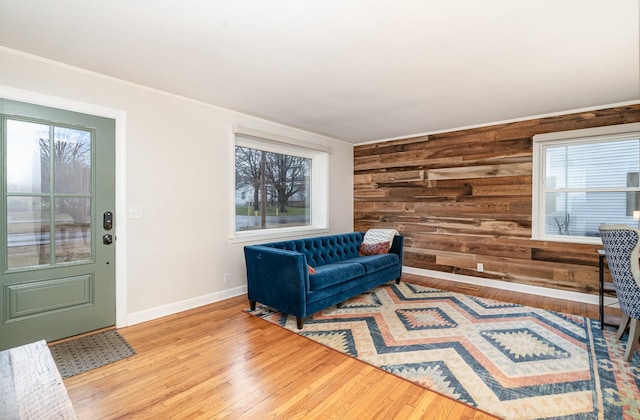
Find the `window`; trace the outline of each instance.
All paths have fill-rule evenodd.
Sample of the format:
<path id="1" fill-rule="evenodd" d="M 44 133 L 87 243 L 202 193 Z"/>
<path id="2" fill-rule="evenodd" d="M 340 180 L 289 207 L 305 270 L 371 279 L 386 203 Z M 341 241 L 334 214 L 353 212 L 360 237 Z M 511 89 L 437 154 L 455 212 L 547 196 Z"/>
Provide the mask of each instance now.
<path id="1" fill-rule="evenodd" d="M 622 125 L 539 135 L 534 136 L 534 160 L 532 233 L 534 239 L 589 243 L 599 243 L 599 225 L 605 223 L 617 223 L 639 227 L 640 219 L 640 124 L 626 124 Z"/>
<path id="2" fill-rule="evenodd" d="M 238 126 L 235 131 L 234 157 L 235 161 L 233 227 L 234 238 L 277 237 L 327 229 L 327 190 L 328 156 L 330 149 L 320 146 Z"/>

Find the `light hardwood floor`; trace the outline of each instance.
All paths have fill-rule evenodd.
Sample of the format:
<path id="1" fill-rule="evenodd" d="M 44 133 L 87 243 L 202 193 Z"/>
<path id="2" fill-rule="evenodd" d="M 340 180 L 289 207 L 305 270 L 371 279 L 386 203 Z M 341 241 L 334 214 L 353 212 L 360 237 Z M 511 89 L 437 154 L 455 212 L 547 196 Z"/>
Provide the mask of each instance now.
<path id="1" fill-rule="evenodd" d="M 288 418 L 321 419 L 402 419 L 417 418 L 440 419 L 489 419 L 493 417 L 396 377 L 243 312 L 249 306 L 245 295 L 174 315 L 118 330 L 138 352 L 136 356 L 64 380 L 71 400 L 80 419 L 106 419 L 121 418 L 150 419 L 219 418 L 242 419 Z M 402 280 L 448 290 L 597 318 L 597 306 L 489 288 L 476 291 L 459 288 L 456 283 L 413 275 L 404 275 Z"/>

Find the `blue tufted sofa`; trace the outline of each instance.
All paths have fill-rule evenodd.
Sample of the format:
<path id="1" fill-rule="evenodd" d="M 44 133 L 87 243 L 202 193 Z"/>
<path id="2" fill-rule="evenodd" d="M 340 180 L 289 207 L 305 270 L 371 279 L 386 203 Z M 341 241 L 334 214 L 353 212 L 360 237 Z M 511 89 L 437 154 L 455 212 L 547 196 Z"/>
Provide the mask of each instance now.
<path id="1" fill-rule="evenodd" d="M 362 232 L 351 233 L 247 246 L 244 247 L 250 306 L 254 311 L 257 302 L 286 313 L 296 316 L 298 329 L 303 328 L 303 319 L 324 308 L 334 305 L 391 280 L 395 280 L 399 283 L 402 271 L 403 236 L 395 236 L 389 253 L 380 255 L 359 256 L 359 250 L 364 236 Z M 315 274 L 308 274 L 308 265 L 315 269 Z"/>

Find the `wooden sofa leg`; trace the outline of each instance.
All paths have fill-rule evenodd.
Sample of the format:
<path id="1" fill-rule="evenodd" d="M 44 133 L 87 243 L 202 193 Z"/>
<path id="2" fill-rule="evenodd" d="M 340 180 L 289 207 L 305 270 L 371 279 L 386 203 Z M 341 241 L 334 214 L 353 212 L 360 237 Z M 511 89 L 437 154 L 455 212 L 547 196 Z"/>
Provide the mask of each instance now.
<path id="1" fill-rule="evenodd" d="M 396 284 L 399 284 L 401 280 L 400 276 L 399 279 L 398 277 L 395 281 Z"/>
<path id="2" fill-rule="evenodd" d="M 299 317 L 296 317 L 297 324 L 297 328 L 299 329 L 303 329 L 303 318 Z"/>
<path id="3" fill-rule="evenodd" d="M 251 311 L 254 311 L 256 307 L 256 301 L 250 300 L 250 307 Z"/>

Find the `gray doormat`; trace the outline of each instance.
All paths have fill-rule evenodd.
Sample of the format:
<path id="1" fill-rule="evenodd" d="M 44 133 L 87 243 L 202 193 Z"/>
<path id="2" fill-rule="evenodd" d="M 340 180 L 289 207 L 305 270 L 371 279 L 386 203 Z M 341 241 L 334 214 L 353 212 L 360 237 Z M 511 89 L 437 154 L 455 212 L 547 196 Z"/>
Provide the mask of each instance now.
<path id="1" fill-rule="evenodd" d="M 115 330 L 106 331 L 74 339 L 50 346 L 50 350 L 62 377 L 65 378 L 79 374 L 105 365 L 120 360 L 127 358 L 136 354 L 132 346 Z"/>

